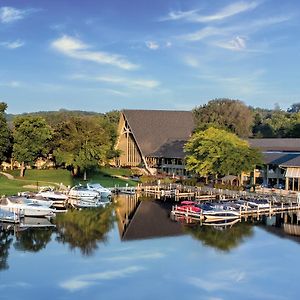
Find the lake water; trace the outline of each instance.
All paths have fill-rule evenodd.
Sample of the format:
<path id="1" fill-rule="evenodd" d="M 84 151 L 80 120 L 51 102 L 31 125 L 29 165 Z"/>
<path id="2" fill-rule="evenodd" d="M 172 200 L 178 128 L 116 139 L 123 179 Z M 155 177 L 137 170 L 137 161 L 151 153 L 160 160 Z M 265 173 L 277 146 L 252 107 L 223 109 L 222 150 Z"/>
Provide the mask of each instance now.
<path id="1" fill-rule="evenodd" d="M 156 201 L 139 201 L 136 197 L 124 196 L 119 198 L 118 205 L 104 209 L 70 212 L 58 216 L 55 222 L 56 227 L 48 228 L 20 228 L 12 226 L 4 226 L 1 231 L 0 246 L 0 299 L 181 299 L 205 299 L 209 300 L 230 299 L 298 299 L 300 291 L 299 277 L 300 261 L 300 227 L 297 214 L 280 215 L 237 223 L 228 228 L 191 224 L 184 225 L 169 218 L 170 204 Z M 26 222 L 34 224 L 35 220 L 30 220 Z"/>

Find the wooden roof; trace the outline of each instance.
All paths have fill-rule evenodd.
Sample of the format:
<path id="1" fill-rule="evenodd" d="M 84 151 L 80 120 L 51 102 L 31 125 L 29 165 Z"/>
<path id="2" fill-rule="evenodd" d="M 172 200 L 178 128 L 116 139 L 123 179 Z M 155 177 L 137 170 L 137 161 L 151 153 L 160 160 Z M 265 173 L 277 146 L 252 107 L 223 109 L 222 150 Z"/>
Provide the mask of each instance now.
<path id="1" fill-rule="evenodd" d="M 144 156 L 157 156 L 175 158 L 180 158 L 184 156 L 182 147 L 185 141 L 187 141 L 191 135 L 194 128 L 194 121 L 192 111 L 178 111 L 156 110 L 123 110 L 123 114 L 129 125 L 136 141 L 141 151 Z"/>

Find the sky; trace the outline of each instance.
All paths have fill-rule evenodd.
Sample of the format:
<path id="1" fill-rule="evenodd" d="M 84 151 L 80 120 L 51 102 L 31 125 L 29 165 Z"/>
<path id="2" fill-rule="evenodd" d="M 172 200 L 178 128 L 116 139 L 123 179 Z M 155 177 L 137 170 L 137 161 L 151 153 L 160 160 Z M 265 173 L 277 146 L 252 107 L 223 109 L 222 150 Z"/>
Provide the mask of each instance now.
<path id="1" fill-rule="evenodd" d="M 277 104 L 284 110 L 292 104 L 300 101 L 300 2 L 296 0 L 251 0 L 247 1 L 205 0 L 75 0 L 30 0 L 26 1 L 0 0 L 0 101 L 8 103 L 7 113 L 18 113 L 62 109 L 104 112 L 116 109 L 154 109 L 189 110 L 216 98 L 238 99 L 253 107 L 274 108 Z"/>

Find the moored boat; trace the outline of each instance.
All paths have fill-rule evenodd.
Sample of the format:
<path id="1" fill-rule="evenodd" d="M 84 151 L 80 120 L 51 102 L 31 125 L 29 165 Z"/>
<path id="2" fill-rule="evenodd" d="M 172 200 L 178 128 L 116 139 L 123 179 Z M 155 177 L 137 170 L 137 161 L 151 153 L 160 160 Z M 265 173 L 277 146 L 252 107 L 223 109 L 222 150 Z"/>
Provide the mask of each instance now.
<path id="1" fill-rule="evenodd" d="M 77 185 L 73 187 L 72 187 L 69 192 L 68 197 L 72 199 L 83 200 L 92 200 L 96 199 L 100 197 L 100 193 L 98 191 L 90 190 L 87 188 L 81 185 Z"/>
<path id="2" fill-rule="evenodd" d="M 1 198 L 0 201 L 0 208 L 6 211 L 14 212 L 15 213 L 19 215 L 20 217 L 25 216 L 34 216 L 39 217 L 50 216 L 54 216 L 55 212 L 56 211 L 48 207 L 35 203 L 30 202 L 26 203 L 22 200 L 18 200 L 13 198 L 14 197 L 7 197 L 5 198 Z"/>
<path id="3" fill-rule="evenodd" d="M 110 190 L 102 186 L 101 184 L 97 183 L 87 183 L 86 186 L 87 189 L 89 190 L 98 192 L 101 196 L 102 197 L 106 198 L 107 197 L 111 197 L 111 193 L 112 194 Z"/>

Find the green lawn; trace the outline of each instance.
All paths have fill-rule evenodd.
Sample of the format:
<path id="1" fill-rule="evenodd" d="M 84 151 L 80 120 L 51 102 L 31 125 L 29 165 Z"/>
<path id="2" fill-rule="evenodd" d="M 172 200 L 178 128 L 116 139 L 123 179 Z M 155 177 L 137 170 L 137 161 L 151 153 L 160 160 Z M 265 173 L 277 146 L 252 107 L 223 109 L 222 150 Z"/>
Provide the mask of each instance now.
<path id="1" fill-rule="evenodd" d="M 26 170 L 25 177 L 20 179 L 19 174 L 19 170 L 9 171 L 9 173 L 14 176 L 16 180 L 10 180 L 0 174 L 0 195 L 12 195 L 22 191 L 28 191 L 30 188 L 23 186 L 32 185 L 38 186 L 58 184 L 62 183 L 66 186 L 72 186 L 79 183 L 84 183 L 83 178 L 79 178 L 77 177 L 73 178 L 68 170 L 62 169 L 53 169 L 49 170 Z M 104 187 L 124 186 L 127 184 L 130 186 L 136 185 L 135 181 L 118 178 L 113 176 L 130 176 L 131 172 L 129 169 L 113 168 L 101 168 L 95 171 L 87 173 L 87 181 L 100 182 Z M 33 188 L 31 190 L 35 190 Z"/>

